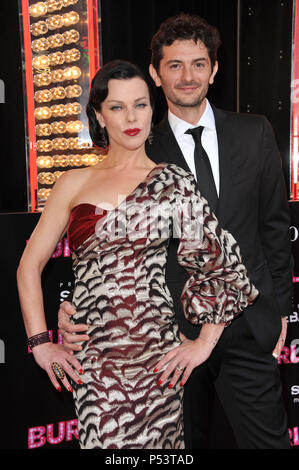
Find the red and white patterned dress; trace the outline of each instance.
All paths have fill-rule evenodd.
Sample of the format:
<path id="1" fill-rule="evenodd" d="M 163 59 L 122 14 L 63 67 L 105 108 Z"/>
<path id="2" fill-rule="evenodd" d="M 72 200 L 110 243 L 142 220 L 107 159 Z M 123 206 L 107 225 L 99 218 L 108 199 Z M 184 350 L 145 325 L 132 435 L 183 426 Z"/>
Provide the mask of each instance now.
<path id="1" fill-rule="evenodd" d="M 190 276 L 183 289 L 182 304 L 186 316 L 193 324 L 229 322 L 255 299 L 258 293 L 249 280 L 236 241 L 228 232 L 220 228 L 206 201 L 197 190 L 193 175 L 173 164 L 159 163 L 116 209 L 108 211 L 92 204 L 79 204 L 72 209 L 68 229 L 69 242 L 73 253 L 73 267 L 75 275 L 75 285 L 72 302 L 76 310 L 74 323 L 88 323 L 90 340 L 82 344 L 83 349 L 75 354 L 85 371 L 83 385 L 74 384 L 74 396 L 79 425 L 79 438 L 81 449 L 183 449 L 184 445 L 182 407 L 184 389 L 177 384 L 173 389 L 168 389 L 169 381 L 157 386 L 160 374 L 154 374 L 153 370 L 158 361 L 169 351 L 180 344 L 179 332 L 174 313 L 173 301 L 165 281 L 165 270 L 169 242 L 172 236 L 179 236 L 178 262 L 188 271 Z"/>

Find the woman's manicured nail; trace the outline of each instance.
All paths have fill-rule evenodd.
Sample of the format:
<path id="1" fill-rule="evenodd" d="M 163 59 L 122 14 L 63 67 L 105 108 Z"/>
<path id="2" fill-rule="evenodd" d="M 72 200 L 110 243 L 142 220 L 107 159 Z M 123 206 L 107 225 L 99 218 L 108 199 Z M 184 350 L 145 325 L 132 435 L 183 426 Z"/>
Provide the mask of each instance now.
<path id="1" fill-rule="evenodd" d="M 158 372 L 158 368 L 156 368 L 153 370 L 153 374 L 154 373 Z"/>
<path id="2" fill-rule="evenodd" d="M 185 385 L 184 384 L 183 382 L 180 382 L 180 385 L 181 387 Z"/>
<path id="3" fill-rule="evenodd" d="M 159 387 L 163 382 L 164 381 L 160 379 L 158 382 Z"/>
<path id="4" fill-rule="evenodd" d="M 56 387 L 59 392 L 61 392 L 61 388 L 62 387 L 58 386 Z"/>
<path id="5" fill-rule="evenodd" d="M 169 384 L 168 389 L 172 389 L 174 385 L 173 384 Z"/>
<path id="6" fill-rule="evenodd" d="M 80 369 L 79 372 L 82 376 L 84 373 L 85 373 L 83 369 Z"/>
<path id="7" fill-rule="evenodd" d="M 72 393 L 73 391 L 72 387 L 68 387 L 68 391 Z"/>
<path id="8" fill-rule="evenodd" d="M 83 384 L 82 380 L 78 379 L 77 383 L 81 385 L 82 384 Z"/>

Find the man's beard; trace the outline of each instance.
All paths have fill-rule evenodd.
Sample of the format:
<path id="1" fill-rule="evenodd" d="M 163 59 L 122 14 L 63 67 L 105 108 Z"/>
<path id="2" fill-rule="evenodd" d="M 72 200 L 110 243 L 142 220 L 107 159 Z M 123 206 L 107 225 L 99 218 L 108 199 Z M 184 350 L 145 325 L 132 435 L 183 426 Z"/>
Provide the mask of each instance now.
<path id="1" fill-rule="evenodd" d="M 192 107 L 197 107 L 201 105 L 205 99 L 206 95 L 202 96 L 202 94 L 194 99 L 194 101 L 190 102 L 187 103 L 182 101 L 176 97 L 174 99 L 170 98 L 169 99 L 172 103 L 173 104 L 177 106 L 189 108 Z"/>
<path id="2" fill-rule="evenodd" d="M 203 102 L 205 100 L 208 89 L 204 90 L 201 90 L 201 92 L 198 96 L 194 97 L 193 101 L 188 101 L 188 100 L 187 96 L 184 100 L 181 99 L 173 93 L 171 93 L 171 96 L 168 96 L 169 101 L 171 101 L 174 105 L 187 108 L 191 107 L 196 107 L 200 106 Z M 182 83 L 174 89 L 180 89 L 181 87 L 188 86 L 200 86 L 196 83 L 190 83 L 186 84 Z"/>

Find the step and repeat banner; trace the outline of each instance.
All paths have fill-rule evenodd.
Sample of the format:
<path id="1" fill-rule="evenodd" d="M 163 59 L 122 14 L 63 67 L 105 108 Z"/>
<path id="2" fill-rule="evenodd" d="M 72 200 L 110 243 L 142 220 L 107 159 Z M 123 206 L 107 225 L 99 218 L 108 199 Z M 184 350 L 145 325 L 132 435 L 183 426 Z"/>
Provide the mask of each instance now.
<path id="1" fill-rule="evenodd" d="M 1 318 L 0 336 L 2 345 L 0 365 L 1 376 L 0 399 L 0 413 L 1 419 L 0 434 L 0 448 L 7 449 L 38 449 L 55 448 L 68 449 L 79 448 L 77 422 L 71 394 L 63 388 L 62 392 L 58 392 L 51 383 L 46 373 L 36 364 L 32 355 L 26 344 L 26 336 L 19 304 L 16 280 L 16 270 L 23 251 L 40 215 L 36 213 L 26 213 L 22 214 L 0 214 L 1 226 L 1 297 L 4 301 Z M 43 272 L 42 281 L 44 296 L 44 303 L 48 326 L 53 342 L 63 342 L 57 331 L 57 314 L 60 302 L 64 300 L 71 292 L 73 279 L 70 254 L 67 240 L 65 237 L 58 245 Z"/>
<path id="2" fill-rule="evenodd" d="M 288 332 L 286 342 L 279 360 L 281 375 L 283 384 L 284 396 L 289 419 L 289 428 L 291 444 L 299 449 L 299 202 L 290 202 L 291 220 L 291 224 L 290 231 L 293 249 L 294 265 L 293 281 L 294 299 L 294 313 L 287 318 L 288 322 Z"/>
<path id="3" fill-rule="evenodd" d="M 26 243 L 38 221 L 40 215 L 36 213 L 0 214 L 1 226 L 0 236 L 1 242 L 1 293 L 2 309 L 0 333 L 0 370 L 1 376 L 0 399 L 0 414 L 1 418 L 0 435 L 0 449 L 79 449 L 77 421 L 71 393 L 64 389 L 60 393 L 53 387 L 46 373 L 36 364 L 26 343 L 26 336 L 19 304 L 16 282 L 16 270 Z M 288 414 L 290 439 L 293 447 L 299 449 L 299 202 L 290 203 L 292 218 L 291 234 L 295 262 L 294 277 L 294 313 L 288 317 L 288 333 L 286 343 L 279 360 L 285 401 Z M 73 282 L 70 252 L 67 240 L 65 237 L 57 246 L 43 273 L 42 281 L 44 296 L 44 303 L 48 326 L 53 342 L 63 342 L 57 330 L 57 315 L 59 304 L 72 292 Z M 223 447 L 234 448 L 228 436 L 223 436 Z M 218 420 L 223 423 L 223 415 Z"/>

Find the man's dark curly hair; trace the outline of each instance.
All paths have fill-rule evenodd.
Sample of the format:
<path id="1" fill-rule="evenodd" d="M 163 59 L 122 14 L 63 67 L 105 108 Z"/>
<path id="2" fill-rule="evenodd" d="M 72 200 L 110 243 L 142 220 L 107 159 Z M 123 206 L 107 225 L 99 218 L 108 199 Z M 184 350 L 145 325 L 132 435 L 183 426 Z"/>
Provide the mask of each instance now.
<path id="1" fill-rule="evenodd" d="M 185 13 L 181 13 L 177 15 L 167 19 L 161 24 L 159 29 L 152 39 L 151 44 L 151 49 L 152 53 L 151 62 L 158 74 L 160 67 L 160 62 L 163 57 L 163 46 L 170 46 L 175 40 L 194 40 L 195 44 L 199 40 L 206 46 L 211 62 L 212 67 L 213 67 L 217 58 L 217 52 L 221 42 L 220 36 L 217 28 L 211 25 L 204 19 L 198 16 Z"/>

